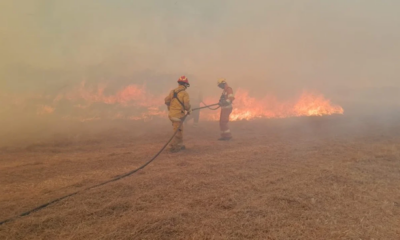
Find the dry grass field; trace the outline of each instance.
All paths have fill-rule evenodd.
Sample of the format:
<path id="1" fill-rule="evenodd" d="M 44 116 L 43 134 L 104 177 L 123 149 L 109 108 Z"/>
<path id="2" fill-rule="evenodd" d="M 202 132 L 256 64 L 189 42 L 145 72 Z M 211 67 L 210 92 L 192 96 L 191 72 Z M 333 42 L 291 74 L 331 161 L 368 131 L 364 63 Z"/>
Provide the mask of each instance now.
<path id="1" fill-rule="evenodd" d="M 70 197 L 39 211 L 0 226 L 0 239 L 280 239 L 400 239 L 400 121 L 382 124 L 379 120 L 342 116 L 262 120 L 235 122 L 231 124 L 235 139 L 230 142 L 218 142 L 218 123 L 204 122 L 193 128 L 190 122 L 186 127 L 186 151 L 175 154 L 165 151 L 145 169 L 129 177 Z M 2 146 L 0 154 L 0 221 L 64 195 L 99 183 L 138 167 L 153 156 L 170 136 L 172 130 L 167 122 L 154 123 L 114 122 L 112 126 L 86 123 L 63 132 L 47 134 Z"/>

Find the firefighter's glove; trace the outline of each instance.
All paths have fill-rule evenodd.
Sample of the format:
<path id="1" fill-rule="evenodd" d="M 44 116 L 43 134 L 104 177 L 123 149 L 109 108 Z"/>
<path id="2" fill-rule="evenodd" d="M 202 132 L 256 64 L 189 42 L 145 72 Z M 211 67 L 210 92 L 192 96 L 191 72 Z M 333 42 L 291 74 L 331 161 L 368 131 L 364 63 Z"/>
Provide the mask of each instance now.
<path id="1" fill-rule="evenodd" d="M 187 115 L 190 115 L 192 113 L 192 109 L 190 109 L 187 111 Z"/>

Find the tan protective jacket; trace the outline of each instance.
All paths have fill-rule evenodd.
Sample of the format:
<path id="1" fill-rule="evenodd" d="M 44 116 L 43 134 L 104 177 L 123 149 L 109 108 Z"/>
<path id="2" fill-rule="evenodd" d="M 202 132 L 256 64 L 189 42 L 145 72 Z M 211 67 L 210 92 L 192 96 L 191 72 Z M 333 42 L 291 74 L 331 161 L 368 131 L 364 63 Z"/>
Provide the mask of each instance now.
<path id="1" fill-rule="evenodd" d="M 185 110 L 188 111 L 191 109 L 189 94 L 185 91 L 186 89 L 184 86 L 180 85 L 179 87 L 171 91 L 167 97 L 165 99 L 165 103 L 168 107 L 169 113 L 169 118 L 173 121 L 181 121 L 181 120 L 185 115 Z M 176 99 L 174 96 L 174 91 L 176 94 Z"/>

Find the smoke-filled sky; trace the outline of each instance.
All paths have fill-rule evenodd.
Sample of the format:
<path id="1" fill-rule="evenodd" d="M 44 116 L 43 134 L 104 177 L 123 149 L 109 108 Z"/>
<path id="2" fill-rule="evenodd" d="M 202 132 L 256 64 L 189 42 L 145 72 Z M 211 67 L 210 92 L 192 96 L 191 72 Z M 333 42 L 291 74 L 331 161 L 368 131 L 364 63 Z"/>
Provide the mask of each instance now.
<path id="1" fill-rule="evenodd" d="M 400 0 L 337 0 L 333 1 L 313 0 L 254 0 L 250 1 L 236 0 L 89 0 L 2 0 L 0 4 L 0 90 L 7 93 L 38 92 L 52 92 L 83 81 L 108 82 L 117 85 L 147 81 L 149 87 L 159 91 L 175 86 L 177 77 L 184 74 L 192 78 L 192 90 L 197 87 L 212 93 L 218 93 L 214 82 L 220 77 L 226 77 L 232 86 L 248 89 L 256 95 L 275 93 L 279 95 L 291 94 L 302 89 L 316 89 L 336 101 L 354 96 L 372 97 L 394 95 L 399 92 L 400 80 L 399 68 L 400 64 Z"/>

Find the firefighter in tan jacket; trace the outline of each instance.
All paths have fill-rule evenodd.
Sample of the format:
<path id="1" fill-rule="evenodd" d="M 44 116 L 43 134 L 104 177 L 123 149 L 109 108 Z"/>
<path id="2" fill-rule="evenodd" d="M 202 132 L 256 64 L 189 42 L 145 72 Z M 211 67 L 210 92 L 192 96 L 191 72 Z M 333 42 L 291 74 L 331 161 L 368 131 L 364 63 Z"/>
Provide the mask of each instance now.
<path id="1" fill-rule="evenodd" d="M 232 106 L 232 102 L 235 100 L 232 88 L 227 84 L 226 79 L 221 78 L 223 79 L 219 79 L 217 83 L 219 88 L 223 89 L 223 90 L 219 103 L 220 107 L 221 105 L 220 122 L 221 138 L 217 139 L 219 140 L 226 141 L 231 139 L 232 137 L 231 132 L 229 126 L 230 115 L 232 112 L 233 107 Z"/>
<path id="2" fill-rule="evenodd" d="M 173 90 L 169 94 L 165 99 L 165 103 L 168 107 L 169 113 L 169 119 L 171 120 L 174 132 L 178 130 L 177 134 L 175 136 L 170 145 L 171 147 L 171 152 L 178 152 L 185 149 L 185 147 L 183 144 L 183 124 L 181 124 L 185 115 L 191 113 L 191 108 L 189 94 L 185 91 L 190 85 L 188 80 L 185 76 L 181 76 L 178 80 L 179 87 Z"/>

